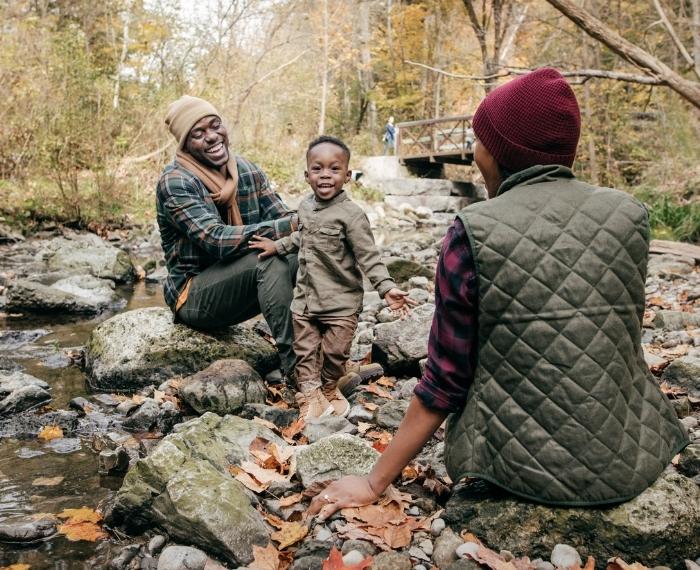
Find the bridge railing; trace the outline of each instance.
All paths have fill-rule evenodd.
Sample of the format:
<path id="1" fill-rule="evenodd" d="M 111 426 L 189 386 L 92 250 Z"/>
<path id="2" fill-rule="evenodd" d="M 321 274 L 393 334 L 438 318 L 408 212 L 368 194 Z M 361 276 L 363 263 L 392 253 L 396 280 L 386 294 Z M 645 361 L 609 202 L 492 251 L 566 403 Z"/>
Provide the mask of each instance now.
<path id="1" fill-rule="evenodd" d="M 427 160 L 431 162 L 439 162 L 441 157 L 454 159 L 460 157 L 462 161 L 468 161 L 473 151 L 474 136 L 471 123 L 473 115 L 458 116 L 399 123 L 397 125 L 397 155 L 402 161 L 409 160 Z"/>

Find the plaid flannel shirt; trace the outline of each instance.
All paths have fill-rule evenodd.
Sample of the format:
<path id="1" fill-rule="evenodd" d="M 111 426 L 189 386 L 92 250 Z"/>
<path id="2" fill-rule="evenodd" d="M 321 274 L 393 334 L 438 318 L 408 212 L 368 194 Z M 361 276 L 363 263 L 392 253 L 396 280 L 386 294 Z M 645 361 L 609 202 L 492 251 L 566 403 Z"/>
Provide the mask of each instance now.
<path id="1" fill-rule="evenodd" d="M 176 161 L 166 166 L 158 182 L 156 192 L 157 219 L 168 272 L 168 276 L 164 284 L 164 295 L 167 303 L 173 311 L 177 299 L 189 278 L 198 274 L 219 260 L 238 257 L 249 252 L 248 241 L 255 233 L 276 240 L 292 232 L 291 212 L 276 193 L 271 189 L 267 178 L 260 168 L 241 157 L 236 157 L 239 177 L 237 199 L 244 226 L 233 226 L 223 223 L 221 214 L 204 184 Z"/>
<path id="2" fill-rule="evenodd" d="M 473 381 L 478 349 L 477 342 L 478 288 L 476 267 L 463 224 L 458 218 L 449 229 L 444 240 L 436 271 L 435 290 L 435 301 L 436 307 L 429 337 L 428 358 L 423 376 L 415 389 L 415 393 L 427 407 L 451 413 L 460 411 L 465 405 L 468 391 Z"/>

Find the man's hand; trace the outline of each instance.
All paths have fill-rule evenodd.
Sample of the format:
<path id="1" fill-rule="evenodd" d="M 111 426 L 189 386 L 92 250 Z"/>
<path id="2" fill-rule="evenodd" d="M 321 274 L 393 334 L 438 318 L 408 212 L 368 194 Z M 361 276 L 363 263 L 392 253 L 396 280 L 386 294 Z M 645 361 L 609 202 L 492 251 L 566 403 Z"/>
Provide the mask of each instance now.
<path id="1" fill-rule="evenodd" d="M 417 304 L 415 300 L 408 298 L 408 293 L 397 288 L 392 288 L 385 294 L 384 298 L 389 308 L 393 311 L 397 311 L 402 317 L 408 315 L 410 312 L 410 307 Z"/>
<path id="2" fill-rule="evenodd" d="M 268 238 L 257 235 L 253 235 L 249 242 L 249 248 L 260 250 L 258 255 L 259 259 L 264 259 L 278 253 L 274 241 Z"/>
<path id="3" fill-rule="evenodd" d="M 331 484 L 313 499 L 305 517 L 309 518 L 318 514 L 321 521 L 325 520 L 338 510 L 345 508 L 365 506 L 374 502 L 381 496 L 375 493 L 369 483 L 369 477 L 347 476 Z"/>

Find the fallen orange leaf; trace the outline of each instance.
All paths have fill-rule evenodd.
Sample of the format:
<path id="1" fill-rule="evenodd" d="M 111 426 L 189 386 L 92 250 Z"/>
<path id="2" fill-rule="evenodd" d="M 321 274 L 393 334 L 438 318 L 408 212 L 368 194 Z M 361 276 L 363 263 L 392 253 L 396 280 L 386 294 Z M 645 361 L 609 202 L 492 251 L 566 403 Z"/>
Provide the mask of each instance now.
<path id="1" fill-rule="evenodd" d="M 268 485 L 262 485 L 245 471 L 239 467 L 234 465 L 229 465 L 228 470 L 231 475 L 248 489 L 256 493 L 261 493 L 266 489 Z"/>
<path id="2" fill-rule="evenodd" d="M 299 418 L 287 427 L 281 430 L 282 437 L 289 443 L 294 443 L 293 438 L 300 433 L 303 429 L 305 425 L 303 418 Z"/>
<path id="3" fill-rule="evenodd" d="M 378 409 L 379 406 L 377 404 L 370 402 L 363 402 L 363 406 L 368 410 L 370 411 L 374 411 Z"/>
<path id="4" fill-rule="evenodd" d="M 328 558 L 324 560 L 322 570 L 364 570 L 372 565 L 373 559 L 371 556 L 366 558 L 357 564 L 349 565 L 345 565 L 343 562 L 342 555 L 335 546 L 331 550 Z"/>
<path id="5" fill-rule="evenodd" d="M 279 543 L 279 549 L 282 550 L 298 542 L 307 536 L 308 532 L 308 527 L 298 522 L 290 522 L 288 523 L 284 523 L 281 529 L 272 533 L 271 538 Z"/>
<path id="6" fill-rule="evenodd" d="M 62 428 L 56 425 L 47 425 L 42 428 L 38 434 L 38 438 L 46 441 L 50 441 L 56 439 L 63 438 L 64 434 Z"/>
<path id="7" fill-rule="evenodd" d="M 65 519 L 68 524 L 83 522 L 87 522 L 98 523 L 102 521 L 102 517 L 99 513 L 88 507 L 83 507 L 78 509 L 65 509 L 56 515 L 59 518 Z"/>
<path id="8" fill-rule="evenodd" d="M 65 535 L 69 541 L 78 541 L 82 540 L 87 541 L 94 542 L 98 540 L 107 538 L 108 536 L 100 527 L 100 526 L 91 522 L 84 521 L 73 523 L 68 522 L 58 526 L 57 531 L 61 534 Z"/>
<path id="9" fill-rule="evenodd" d="M 31 567 L 31 565 L 22 563 L 17 563 L 6 566 L 0 567 L 0 570 L 29 570 Z"/>
<path id="10" fill-rule="evenodd" d="M 284 498 L 280 499 L 279 504 L 280 507 L 288 507 L 298 503 L 302 500 L 303 497 L 302 493 L 297 493 Z"/>
<path id="11" fill-rule="evenodd" d="M 364 387 L 365 391 L 376 395 L 382 398 L 393 400 L 393 396 L 388 392 L 375 384 L 371 384 Z"/>
<path id="12" fill-rule="evenodd" d="M 257 545 L 253 545 L 253 553 L 254 561 L 247 566 L 252 570 L 278 570 L 279 566 L 279 553 L 272 543 L 270 543 L 264 548 Z"/>

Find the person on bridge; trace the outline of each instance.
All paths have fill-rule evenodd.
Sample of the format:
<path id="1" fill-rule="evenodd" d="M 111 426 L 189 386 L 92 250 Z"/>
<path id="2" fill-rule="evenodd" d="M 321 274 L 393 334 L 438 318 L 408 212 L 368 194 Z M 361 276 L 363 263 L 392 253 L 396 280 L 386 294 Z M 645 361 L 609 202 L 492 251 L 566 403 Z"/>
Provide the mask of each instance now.
<path id="1" fill-rule="evenodd" d="M 390 148 L 393 155 L 395 152 L 395 134 L 394 117 L 390 116 L 385 126 L 385 130 L 383 138 L 384 146 L 383 154 L 387 155 Z"/>
<path id="2" fill-rule="evenodd" d="M 271 188 L 264 172 L 247 160 L 230 152 L 228 133 L 220 114 L 212 104 L 200 98 L 184 96 L 170 105 L 165 121 L 178 144 L 175 160 L 165 167 L 158 182 L 156 192 L 157 219 L 168 272 L 164 285 L 164 297 L 177 320 L 195 328 L 212 329 L 242 322 L 262 312 L 274 336 L 281 360 L 282 373 L 289 374 L 294 369 L 295 357 L 292 347 L 293 333 L 290 308 L 294 280 L 298 267 L 297 256 L 293 254 L 261 259 L 250 248 L 250 238 L 255 234 L 277 239 L 288 235 L 298 228 L 298 219 Z"/>
<path id="3" fill-rule="evenodd" d="M 436 308 L 429 340 L 427 364 L 399 430 L 368 476 L 342 478 L 313 499 L 309 512 L 324 519 L 340 509 L 374 502 L 451 413 L 445 439 L 445 463 L 452 481 L 477 476 L 528 500 L 563 506 L 605 505 L 630 500 L 652 484 L 688 440 L 675 412 L 647 369 L 640 344 L 648 253 L 649 224 L 645 207 L 627 193 L 579 182 L 571 171 L 580 134 L 580 112 L 573 90 L 558 71 L 546 67 L 515 79 L 492 91 L 479 106 L 473 120 L 476 164 L 483 175 L 489 199 L 463 209 L 446 235 L 437 267 L 435 294 Z"/>

